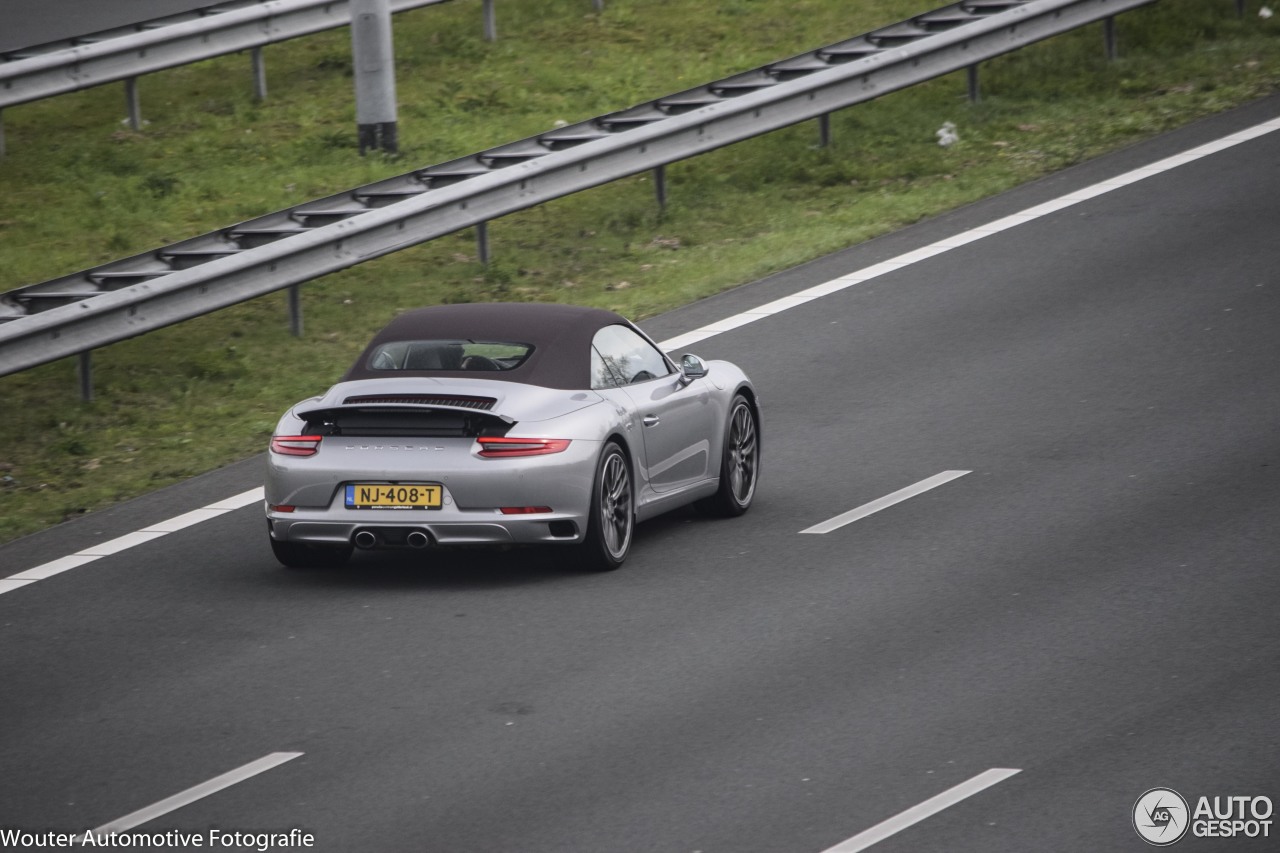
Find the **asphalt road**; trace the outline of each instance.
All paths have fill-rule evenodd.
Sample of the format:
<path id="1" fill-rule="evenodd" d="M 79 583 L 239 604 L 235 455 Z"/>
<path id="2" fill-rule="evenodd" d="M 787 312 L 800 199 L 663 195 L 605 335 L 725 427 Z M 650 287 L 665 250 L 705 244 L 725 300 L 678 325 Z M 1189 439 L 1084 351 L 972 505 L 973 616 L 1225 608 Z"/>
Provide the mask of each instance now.
<path id="1" fill-rule="evenodd" d="M 213 0 L 85 0 L 3 0 L 3 25 L 0 29 L 0 51 L 23 48 L 74 37 L 184 12 L 215 4 Z"/>
<path id="2" fill-rule="evenodd" d="M 1131 811 L 1143 791 L 1165 785 L 1187 797 L 1280 796 L 1279 672 L 1280 362 L 1280 133 L 1272 133 L 699 343 L 691 350 L 744 365 L 763 394 L 765 467 L 757 504 L 744 519 L 712 522 L 684 512 L 642 525 L 631 560 L 613 575 L 580 575 L 549 555 L 441 553 L 410 559 L 361 554 L 344 571 L 282 570 L 268 553 L 260 507 L 247 507 L 0 596 L 0 828 L 69 832 L 98 827 L 274 752 L 303 755 L 137 827 L 139 832 L 308 831 L 322 851 L 667 851 L 819 853 L 995 767 L 1021 771 L 872 846 L 874 852 L 1144 851 Z M 646 323 L 656 338 L 668 337 L 873 264 L 1279 115 L 1274 98 Z M 261 484 L 260 458 L 0 548 L 6 576 Z M 799 531 L 946 470 L 972 473 L 827 534 Z M 1185 837 L 1177 851 L 1272 850 L 1277 841 Z"/>

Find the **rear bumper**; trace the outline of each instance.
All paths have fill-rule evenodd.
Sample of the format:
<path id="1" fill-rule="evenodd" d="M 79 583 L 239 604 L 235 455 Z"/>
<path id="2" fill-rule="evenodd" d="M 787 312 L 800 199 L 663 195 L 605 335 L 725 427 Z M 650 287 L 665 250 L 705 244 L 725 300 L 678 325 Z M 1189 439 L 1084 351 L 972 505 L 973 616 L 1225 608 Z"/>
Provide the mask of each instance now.
<path id="1" fill-rule="evenodd" d="M 419 532 L 428 536 L 427 545 L 482 545 L 568 543 L 581 542 L 585 529 L 585 519 L 566 513 L 506 516 L 495 510 L 466 513 L 475 517 L 470 519 L 442 518 L 433 521 L 410 519 L 405 515 L 423 515 L 418 512 L 362 512 L 359 520 L 312 517 L 307 513 L 268 513 L 269 532 L 273 539 L 284 542 L 320 545 L 344 545 L 362 543 L 367 537 L 357 540 L 357 535 L 366 532 L 373 535 L 372 548 L 414 548 L 412 533 Z"/>
<path id="2" fill-rule="evenodd" d="M 414 532 L 424 533 L 432 545 L 492 545 L 578 542 L 585 536 L 594 470 L 600 442 L 576 439 L 565 452 L 518 459 L 477 459 L 471 452 L 471 442 L 441 440 L 439 452 L 425 453 L 428 465 L 416 454 L 364 454 L 335 442 L 325 453 L 303 460 L 272 456 L 266 482 L 267 516 L 271 538 L 281 542 L 321 545 L 369 544 L 369 537 L 356 538 L 364 531 L 373 533 L 376 548 L 421 547 L 421 537 L 409 537 Z M 354 482 L 406 484 L 433 483 L 442 487 L 442 506 L 437 509 L 352 509 L 345 507 L 345 485 Z M 500 507 L 552 507 L 550 512 L 506 515 Z M 283 503 L 295 507 L 286 513 L 272 508 Z"/>

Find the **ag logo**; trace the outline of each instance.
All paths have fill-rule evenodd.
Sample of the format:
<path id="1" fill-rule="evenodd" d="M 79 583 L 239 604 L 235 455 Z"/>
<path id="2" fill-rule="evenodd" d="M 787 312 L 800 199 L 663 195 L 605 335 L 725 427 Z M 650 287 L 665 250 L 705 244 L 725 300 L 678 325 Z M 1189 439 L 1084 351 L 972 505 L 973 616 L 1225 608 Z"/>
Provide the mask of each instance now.
<path id="1" fill-rule="evenodd" d="M 1159 787 L 1148 790 L 1134 804 L 1132 817 L 1134 828 L 1143 840 L 1155 846 L 1168 846 L 1181 839 L 1189 827 L 1190 815 L 1186 800 L 1173 789 Z"/>

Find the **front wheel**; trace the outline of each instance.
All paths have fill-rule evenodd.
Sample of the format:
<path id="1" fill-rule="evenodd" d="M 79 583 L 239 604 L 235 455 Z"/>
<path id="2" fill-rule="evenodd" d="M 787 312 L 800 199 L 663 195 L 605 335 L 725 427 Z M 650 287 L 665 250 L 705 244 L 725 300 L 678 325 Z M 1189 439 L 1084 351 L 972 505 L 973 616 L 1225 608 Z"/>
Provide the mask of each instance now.
<path id="1" fill-rule="evenodd" d="M 699 508 L 712 514 L 727 517 L 740 516 L 749 509 L 754 497 L 759 473 L 760 457 L 759 426 L 756 413 L 744 396 L 736 395 L 730 407 L 721 459 L 719 488 L 714 495 L 698 502 Z"/>
<path id="2" fill-rule="evenodd" d="M 312 546 L 299 543 L 282 542 L 270 537 L 271 549 L 276 559 L 285 566 L 291 568 L 334 568 L 344 565 L 352 554 L 352 546 Z"/>
<path id="3" fill-rule="evenodd" d="M 587 533 L 584 541 L 579 545 L 581 562 L 585 568 L 597 571 L 610 571 L 620 567 L 628 555 L 635 526 L 634 497 L 630 470 L 624 452 L 617 444 L 609 443 L 600 457 L 594 478 Z"/>

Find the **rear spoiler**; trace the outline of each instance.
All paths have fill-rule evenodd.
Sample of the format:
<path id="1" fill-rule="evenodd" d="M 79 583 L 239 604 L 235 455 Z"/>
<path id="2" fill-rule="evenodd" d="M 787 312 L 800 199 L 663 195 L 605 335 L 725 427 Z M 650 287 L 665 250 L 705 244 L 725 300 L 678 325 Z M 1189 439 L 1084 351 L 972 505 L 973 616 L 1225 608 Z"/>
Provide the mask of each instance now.
<path id="1" fill-rule="evenodd" d="M 456 437 L 477 437 L 487 435 L 505 435 L 517 421 L 511 417 L 466 406 L 439 404 L 418 404 L 403 402 L 360 402 L 335 406 L 322 406 L 295 410 L 296 415 L 307 422 L 307 429 L 321 435 L 349 436 Z"/>
<path id="2" fill-rule="evenodd" d="M 426 412 L 435 411 L 458 414 L 485 419 L 495 419 L 509 426 L 513 425 L 517 422 L 511 417 L 498 413 L 480 410 L 473 406 L 430 403 L 389 402 L 364 402 L 350 403 L 350 397 L 348 402 L 337 406 L 326 406 L 303 410 L 295 408 L 295 414 L 300 418 L 308 421 L 331 420 L 324 415 L 336 416 L 341 412 L 374 412 L 378 411 L 395 412 Z"/>

